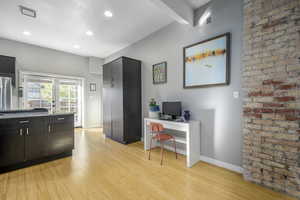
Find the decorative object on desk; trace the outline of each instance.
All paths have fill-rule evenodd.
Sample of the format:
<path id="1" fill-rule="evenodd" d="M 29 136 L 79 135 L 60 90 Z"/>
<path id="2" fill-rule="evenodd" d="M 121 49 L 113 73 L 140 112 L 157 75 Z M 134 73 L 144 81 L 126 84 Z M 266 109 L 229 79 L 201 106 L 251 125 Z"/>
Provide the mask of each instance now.
<path id="1" fill-rule="evenodd" d="M 96 90 L 96 83 L 90 83 L 90 90 L 91 92 L 95 92 Z"/>
<path id="2" fill-rule="evenodd" d="M 149 118 L 159 119 L 159 110 L 160 112 L 159 104 L 158 106 L 154 98 L 153 97 L 150 101 L 149 106 Z"/>
<path id="3" fill-rule="evenodd" d="M 222 35 L 200 42 L 183 48 L 184 60 L 184 85 L 183 83 L 184 88 L 190 88 L 210 86 L 223 85 L 228 85 L 229 83 L 230 54 L 230 32 Z"/>
<path id="4" fill-rule="evenodd" d="M 153 84 L 159 84 L 166 83 L 167 81 L 167 62 L 164 62 L 160 63 L 153 65 Z"/>
<path id="5" fill-rule="evenodd" d="M 184 113 L 184 115 L 183 116 L 185 121 L 189 121 L 190 119 L 190 111 L 189 110 L 185 110 Z"/>

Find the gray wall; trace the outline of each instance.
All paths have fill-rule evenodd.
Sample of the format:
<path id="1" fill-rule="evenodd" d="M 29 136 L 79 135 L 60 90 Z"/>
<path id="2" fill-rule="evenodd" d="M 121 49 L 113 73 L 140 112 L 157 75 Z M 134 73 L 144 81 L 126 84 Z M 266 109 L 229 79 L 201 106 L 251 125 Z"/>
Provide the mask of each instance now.
<path id="1" fill-rule="evenodd" d="M 0 38 L 0 55 L 4 55 L 16 57 L 16 67 L 18 71 L 21 70 L 37 72 L 44 73 L 50 73 L 69 76 L 75 76 L 85 78 L 86 86 L 84 98 L 86 103 L 85 110 L 85 119 L 84 123 L 86 127 L 97 127 L 101 126 L 101 95 L 102 81 L 101 83 L 102 76 L 89 73 L 88 58 L 63 52 L 31 45 L 9 40 L 4 39 Z M 97 92 L 89 92 L 89 83 L 93 82 L 98 84 Z M 15 88 L 13 102 L 14 108 L 18 108 L 17 90 Z"/>
<path id="2" fill-rule="evenodd" d="M 212 14 L 212 23 L 194 27 L 173 23 L 144 39 L 116 53 L 105 60 L 106 63 L 120 56 L 126 56 L 142 60 L 143 108 L 143 114 L 147 117 L 148 101 L 153 97 L 160 101 L 169 100 L 178 100 L 182 101 L 184 109 L 192 110 L 192 118 L 201 121 L 201 154 L 205 156 L 236 165 L 242 166 L 241 152 L 242 153 L 241 112 L 241 99 L 233 99 L 233 91 L 241 91 L 241 69 L 242 23 L 242 0 L 217 0 L 212 2 L 208 8 Z M 183 89 L 183 47 L 224 33 L 231 32 L 232 36 L 231 75 L 231 82 L 229 86 L 224 86 L 194 89 Z M 164 61 L 168 61 L 168 80 L 167 84 L 157 85 L 152 85 L 152 65 Z M 199 9 L 196 16 L 199 16 L 203 9 Z"/>

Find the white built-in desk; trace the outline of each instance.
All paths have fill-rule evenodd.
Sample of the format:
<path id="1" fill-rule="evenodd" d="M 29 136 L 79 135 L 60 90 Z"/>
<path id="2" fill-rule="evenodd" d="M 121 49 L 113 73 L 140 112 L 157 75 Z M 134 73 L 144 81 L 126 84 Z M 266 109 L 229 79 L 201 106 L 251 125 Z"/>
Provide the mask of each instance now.
<path id="1" fill-rule="evenodd" d="M 200 121 L 179 122 L 164 120 L 145 118 L 144 121 L 144 149 L 149 151 L 150 145 L 151 134 L 150 131 L 149 126 L 151 122 L 154 122 L 159 123 L 163 125 L 165 129 L 170 129 L 180 131 L 182 131 L 184 135 L 175 137 L 175 141 L 178 143 L 184 144 L 186 147 L 186 151 L 180 151 L 179 149 L 178 153 L 185 154 L 186 154 L 186 161 L 187 167 L 191 167 L 200 160 Z M 173 147 L 167 145 L 167 149 L 172 150 L 174 151 Z M 158 144 L 156 142 L 152 142 L 152 147 L 154 147 Z M 168 134 L 172 134 L 171 130 Z"/>

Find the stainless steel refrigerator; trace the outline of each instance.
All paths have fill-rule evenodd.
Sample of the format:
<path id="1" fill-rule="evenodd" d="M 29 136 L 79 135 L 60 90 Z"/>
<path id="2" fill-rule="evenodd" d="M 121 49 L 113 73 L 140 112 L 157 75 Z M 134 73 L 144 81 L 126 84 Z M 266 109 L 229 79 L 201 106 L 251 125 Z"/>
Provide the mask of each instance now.
<path id="1" fill-rule="evenodd" d="M 8 77 L 0 77 L 0 111 L 10 110 L 11 109 L 12 99 L 12 79 Z"/>

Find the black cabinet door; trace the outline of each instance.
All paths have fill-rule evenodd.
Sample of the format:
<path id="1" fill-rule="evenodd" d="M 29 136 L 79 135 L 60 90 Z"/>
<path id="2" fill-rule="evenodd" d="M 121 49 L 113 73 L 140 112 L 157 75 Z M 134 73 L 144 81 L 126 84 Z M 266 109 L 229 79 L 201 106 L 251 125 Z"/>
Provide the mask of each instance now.
<path id="1" fill-rule="evenodd" d="M 111 69 L 111 65 L 104 65 L 103 68 L 103 131 L 106 136 L 110 138 L 112 137 L 112 133 L 111 126 L 112 128 L 111 117 L 111 97 L 110 93 L 111 93 L 112 82 Z"/>
<path id="2" fill-rule="evenodd" d="M 24 133 L 23 129 L 18 126 L 17 120 L 11 119 L 3 119 L 5 120 L 0 120 L 0 167 L 7 166 L 20 163 L 24 161 L 25 159 L 25 148 Z"/>
<path id="3" fill-rule="evenodd" d="M 111 108 L 112 128 L 112 139 L 113 139 L 120 142 L 124 142 L 124 138 L 123 117 L 123 59 L 121 58 L 111 63 L 112 71 L 112 75 L 113 79 L 111 91 Z"/>
<path id="4" fill-rule="evenodd" d="M 25 137 L 25 159 L 26 161 L 30 161 L 43 158 L 46 154 L 47 148 L 46 146 L 47 142 L 46 125 L 45 120 L 47 118 L 41 117 L 37 118 L 30 118 L 26 119 L 18 120 L 18 123 L 22 126 Z"/>
<path id="5" fill-rule="evenodd" d="M 50 122 L 48 129 L 49 134 L 48 147 L 48 155 L 54 155 L 72 151 L 74 147 L 74 115 L 59 115 L 61 116 L 57 116 L 51 117 Z"/>
<path id="6" fill-rule="evenodd" d="M 124 116 L 124 137 L 127 142 L 138 141 L 141 137 L 141 127 L 142 123 L 141 116 L 141 106 L 142 108 L 141 101 L 141 62 L 137 60 L 131 59 L 123 59 L 123 84 Z"/>

